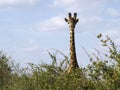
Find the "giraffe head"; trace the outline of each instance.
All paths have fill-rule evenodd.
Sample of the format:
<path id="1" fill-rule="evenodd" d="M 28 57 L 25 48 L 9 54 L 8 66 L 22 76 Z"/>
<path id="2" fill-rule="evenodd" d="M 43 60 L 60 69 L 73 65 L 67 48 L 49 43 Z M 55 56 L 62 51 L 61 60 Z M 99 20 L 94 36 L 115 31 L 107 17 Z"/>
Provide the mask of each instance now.
<path id="1" fill-rule="evenodd" d="M 75 26 L 79 20 L 78 18 L 77 20 L 77 13 L 74 13 L 74 16 L 72 18 L 71 13 L 68 14 L 68 18 L 69 19 L 65 18 L 66 23 L 67 21 L 70 28 L 75 28 Z"/>

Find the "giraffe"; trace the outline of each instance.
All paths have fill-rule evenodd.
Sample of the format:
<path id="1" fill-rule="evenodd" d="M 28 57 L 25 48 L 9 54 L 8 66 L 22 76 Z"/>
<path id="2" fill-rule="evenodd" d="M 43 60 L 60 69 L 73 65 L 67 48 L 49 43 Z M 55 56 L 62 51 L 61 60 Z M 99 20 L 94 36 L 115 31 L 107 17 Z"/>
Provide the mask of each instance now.
<path id="1" fill-rule="evenodd" d="M 77 20 L 77 13 L 74 13 L 74 15 L 72 18 L 71 13 L 68 13 L 68 18 L 69 19 L 65 18 L 65 21 L 68 23 L 70 31 L 70 61 L 69 66 L 67 72 L 69 73 L 70 72 L 74 69 L 79 67 L 77 60 L 75 46 L 75 39 L 74 34 L 75 26 L 79 20 L 78 18 Z"/>

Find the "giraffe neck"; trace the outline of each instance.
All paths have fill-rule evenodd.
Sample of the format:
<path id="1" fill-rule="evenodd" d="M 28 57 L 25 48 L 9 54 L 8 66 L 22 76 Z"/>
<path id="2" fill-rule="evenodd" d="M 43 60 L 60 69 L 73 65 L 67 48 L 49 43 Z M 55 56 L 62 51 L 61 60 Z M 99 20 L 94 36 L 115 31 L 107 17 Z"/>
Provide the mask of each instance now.
<path id="1" fill-rule="evenodd" d="M 76 56 L 75 43 L 74 32 L 74 28 L 71 27 L 70 30 L 70 67 L 75 68 L 73 67 L 78 67 L 77 59 Z"/>

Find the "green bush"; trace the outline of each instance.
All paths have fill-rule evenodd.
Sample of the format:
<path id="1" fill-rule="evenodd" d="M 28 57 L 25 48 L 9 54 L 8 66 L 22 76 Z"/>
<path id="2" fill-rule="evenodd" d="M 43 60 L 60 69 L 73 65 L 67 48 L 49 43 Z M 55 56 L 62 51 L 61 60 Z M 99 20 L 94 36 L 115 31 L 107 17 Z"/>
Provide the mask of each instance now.
<path id="1" fill-rule="evenodd" d="M 48 51 L 49 56 L 50 56 L 52 61 L 48 64 L 46 63 L 42 63 L 37 65 L 30 63 L 29 63 L 27 67 L 23 68 L 20 68 L 19 64 L 15 64 L 14 62 L 11 62 L 10 58 L 1 52 L 0 53 L 0 90 L 120 90 L 120 54 L 119 47 L 115 46 L 114 42 L 107 36 L 106 39 L 102 39 L 102 34 L 101 34 L 97 36 L 101 42 L 102 46 L 107 50 L 104 52 L 102 52 L 98 50 L 96 50 L 96 53 L 90 54 L 89 55 L 87 51 L 87 55 L 89 56 L 90 60 L 91 63 L 89 64 L 84 68 L 80 67 L 81 68 L 76 69 L 72 72 L 68 73 L 66 73 L 69 63 L 68 57 L 61 52 L 57 50 L 54 51 L 56 52 L 50 53 L 52 52 Z M 60 58 L 57 57 L 57 54 L 60 54 Z"/>
<path id="2" fill-rule="evenodd" d="M 9 59 L 6 55 L 1 52 L 0 53 L 0 90 L 4 90 L 7 89 L 8 86 L 10 82 L 11 78 L 11 67 L 7 64 L 9 63 Z"/>

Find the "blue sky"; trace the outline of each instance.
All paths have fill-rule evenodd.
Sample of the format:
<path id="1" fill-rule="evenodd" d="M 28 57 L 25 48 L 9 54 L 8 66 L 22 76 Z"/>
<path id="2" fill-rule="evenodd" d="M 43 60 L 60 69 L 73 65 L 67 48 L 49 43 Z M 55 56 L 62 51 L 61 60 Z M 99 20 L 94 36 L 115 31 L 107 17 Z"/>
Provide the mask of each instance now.
<path id="1" fill-rule="evenodd" d="M 80 66 L 84 66 L 88 64 L 89 60 L 82 48 L 83 47 L 89 52 L 95 51 L 92 49 L 96 48 L 100 51 L 102 49 L 100 45 L 100 43 L 96 37 L 99 33 L 103 33 L 105 35 L 109 35 L 115 42 L 118 46 L 120 43 L 120 34 L 119 36 L 120 30 L 120 0 L 51 0 L 47 1 L 43 0 L 0 0 L 0 49 L 4 51 L 7 55 L 11 56 L 15 61 L 20 63 L 22 65 L 26 64 L 29 62 L 35 63 L 35 64 L 39 63 L 43 61 L 48 63 L 50 62 L 50 58 L 48 58 L 48 54 L 47 54 L 46 50 L 50 50 L 52 48 L 57 49 L 63 52 L 67 55 L 69 56 L 69 29 L 67 24 L 64 20 L 64 18 L 68 16 L 68 12 L 72 13 L 76 12 L 78 13 L 78 17 L 80 20 L 76 27 L 76 45 L 78 61 Z"/>

